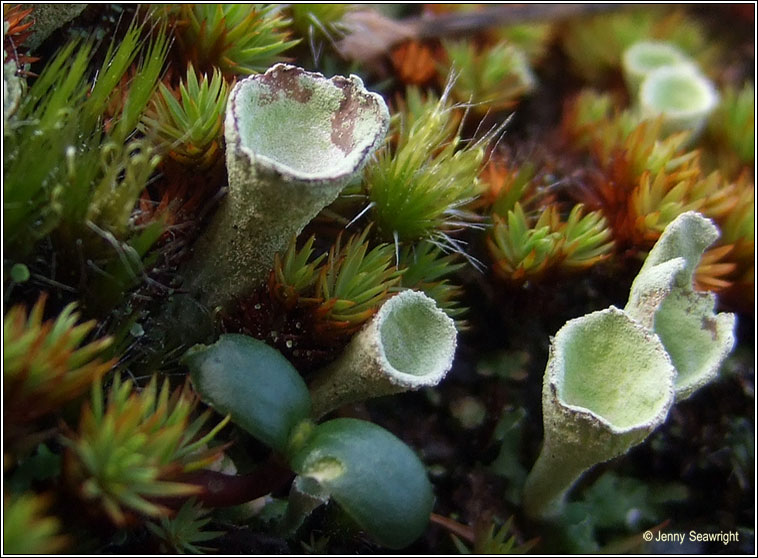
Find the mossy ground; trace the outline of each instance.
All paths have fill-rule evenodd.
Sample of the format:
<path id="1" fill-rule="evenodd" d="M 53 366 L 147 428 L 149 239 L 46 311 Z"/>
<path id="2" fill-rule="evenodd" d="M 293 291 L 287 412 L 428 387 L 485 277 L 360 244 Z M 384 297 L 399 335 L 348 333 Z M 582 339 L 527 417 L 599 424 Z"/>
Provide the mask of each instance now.
<path id="1" fill-rule="evenodd" d="M 440 386 L 430 390 L 382 398 L 342 409 L 339 415 L 365 418 L 388 429 L 414 448 L 427 467 L 437 496 L 434 513 L 467 526 L 515 518 L 513 531 L 520 543 L 537 538 L 536 552 L 573 552 L 592 542 L 623 553 L 642 549 L 648 552 L 753 553 L 755 513 L 754 438 L 755 318 L 750 309 L 739 308 L 736 349 L 726 362 L 719 379 L 673 409 L 664 425 L 627 455 L 596 467 L 574 489 L 571 500 L 583 502 L 585 515 L 608 513 L 592 484 L 611 473 L 629 480 L 606 500 L 616 503 L 612 511 L 622 518 L 636 509 L 646 520 L 635 521 L 630 517 L 614 524 L 567 522 L 551 535 L 541 526 L 524 519 L 518 500 L 519 484 L 539 453 L 542 436 L 541 391 L 550 337 L 568 320 L 612 305 L 623 307 L 642 260 L 626 252 L 581 274 L 556 273 L 519 285 L 506 285 L 494 278 L 492 272 L 466 268 L 456 273 L 455 281 L 462 286 L 468 329 L 460 334 L 454 367 Z M 221 553 L 368 553 L 387 552 L 346 527 L 338 509 L 330 505 L 312 515 L 300 532 L 300 540 L 284 540 L 271 531 L 263 519 L 243 522 L 217 517 L 210 525 L 224 529 L 227 534 L 207 544 Z M 517 107 L 501 143 L 514 153 L 543 153 L 555 168 L 569 174 L 574 160 L 542 149 L 559 123 L 565 103 L 584 83 L 568 70 L 566 54 L 554 43 L 538 68 L 540 86 Z M 725 57 L 735 83 L 754 76 L 754 23 L 723 7 L 693 6 L 689 14 L 727 44 Z M 61 45 L 76 35 L 109 39 L 123 33 L 135 10 L 134 5 L 92 5 L 70 24 L 54 32 L 35 54 L 42 59 L 30 67 L 36 73 Z M 73 525 L 74 532 L 101 529 L 102 540 L 113 534 L 107 546 L 81 547 L 82 552 L 151 552 L 159 550 L 144 528 L 118 533 L 100 519 L 81 516 Z M 665 532 L 739 532 L 739 543 L 699 543 L 689 546 L 643 546 L 636 534 L 661 523 Z M 449 530 L 432 521 L 424 536 L 402 553 L 435 554 L 456 552 Z M 266 453 L 256 441 L 236 431 L 227 437 L 237 442 L 239 462 L 262 460 Z M 366 86 L 392 100 L 404 88 L 389 76 L 383 80 L 364 69 Z M 34 303 L 40 289 L 27 283 L 5 291 L 5 304 Z M 467 231 L 462 238 L 469 241 L 469 255 L 488 262 L 487 248 L 476 231 Z M 301 237 L 342 227 L 323 215 L 308 226 Z M 472 121 L 463 130 L 467 135 L 500 121 L 511 112 L 488 113 L 482 124 Z M 642 501 L 636 496 L 638 488 L 679 494 L 664 502 Z M 75 296 L 66 290 L 51 293 L 50 307 L 62 307 Z M 294 61 L 311 70 L 314 65 L 309 50 L 301 44 Z M 69 500 L 63 499 L 52 509 L 58 516 L 79 515 Z M 41 246 L 37 257 L 53 259 L 53 246 Z M 170 285 L 177 262 L 168 263 L 165 278 Z M 609 88 L 624 89 L 619 75 L 614 76 Z M 66 409 L 65 415 L 75 425 L 77 415 Z M 160 305 L 162 294 L 157 291 L 151 304 Z M 49 447 L 58 453 L 63 449 L 55 442 Z M 286 490 L 273 496 L 286 499 Z M 116 317 L 105 316 L 103 324 Z"/>

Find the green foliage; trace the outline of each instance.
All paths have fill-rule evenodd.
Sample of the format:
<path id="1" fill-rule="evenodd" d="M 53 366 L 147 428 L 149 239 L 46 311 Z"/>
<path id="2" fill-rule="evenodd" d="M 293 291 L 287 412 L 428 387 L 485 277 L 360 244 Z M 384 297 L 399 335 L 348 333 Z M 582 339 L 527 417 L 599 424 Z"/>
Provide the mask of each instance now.
<path id="1" fill-rule="evenodd" d="M 564 258 L 560 265 L 571 268 L 586 268 L 608 258 L 613 245 L 611 230 L 607 227 L 607 222 L 600 212 L 591 212 L 584 215 L 584 208 L 581 203 L 573 207 L 566 221 L 557 225 L 565 240 L 563 247 Z"/>
<path id="2" fill-rule="evenodd" d="M 369 250 L 369 244 L 365 239 L 370 229 L 366 228 L 360 235 L 352 235 L 343 247 L 340 236 L 330 250 L 329 256 L 321 269 L 315 290 L 317 296 L 325 301 L 323 307 L 323 320 L 337 324 L 342 323 L 354 327 L 363 323 L 378 310 L 382 302 L 387 299 L 392 288 L 399 282 L 400 273 L 392 264 L 394 254 L 391 245 L 381 244 Z"/>
<path id="3" fill-rule="evenodd" d="M 687 487 L 679 483 L 657 484 L 653 490 L 649 482 L 633 478 L 619 476 L 610 470 L 599 478 L 583 495 L 582 502 L 591 518 L 595 527 L 602 529 L 625 529 L 633 531 L 649 525 L 653 525 L 665 518 L 665 506 L 671 503 L 685 501 L 688 495 Z"/>
<path id="4" fill-rule="evenodd" d="M 719 170 L 706 174 L 700 164 L 700 151 L 685 149 L 689 134 L 685 132 L 663 135 L 661 119 L 642 120 L 631 110 L 620 111 L 613 108 L 613 101 L 606 95 L 585 91 L 580 94 L 568 108 L 563 121 L 564 132 L 576 146 L 587 149 L 600 171 L 591 177 L 589 187 L 583 191 L 586 202 L 594 208 L 601 209 L 611 228 L 617 247 L 633 246 L 643 250 L 649 249 L 667 225 L 683 212 L 695 210 L 719 221 L 727 231 L 738 222 L 749 225 L 744 231 L 752 228 L 752 215 L 745 212 L 753 187 L 747 185 L 745 176 L 732 183 Z"/>
<path id="5" fill-rule="evenodd" d="M 184 4 L 169 8 L 169 15 L 177 20 L 177 41 L 186 58 L 202 72 L 211 73 L 216 68 L 228 77 L 262 72 L 281 59 L 281 54 L 296 44 L 297 40 L 289 41 L 286 28 L 290 22 L 279 14 L 280 9 L 277 5 L 245 4 Z"/>
<path id="6" fill-rule="evenodd" d="M 361 527 L 381 544 L 390 548 L 403 548 L 421 535 L 427 524 L 434 500 L 432 490 L 422 463 L 410 448 L 389 432 L 374 424 L 354 419 L 336 419 L 317 425 L 310 437 L 291 458 L 291 467 L 304 479 L 300 486 L 310 489 L 314 496 L 326 493 Z"/>
<path id="7" fill-rule="evenodd" d="M 134 210 L 135 203 L 148 181 L 160 159 L 149 144 L 143 140 L 135 140 L 126 144 L 107 142 L 100 147 L 100 158 L 102 175 L 94 184 L 93 194 L 85 216 L 86 222 L 91 222 L 118 238 L 124 238 L 130 230 L 130 217 Z"/>
<path id="8" fill-rule="evenodd" d="M 610 73 L 619 69 L 623 52 L 634 43 L 649 39 L 655 39 L 670 42 L 697 59 L 706 70 L 712 65 L 716 55 L 713 48 L 708 44 L 705 29 L 698 21 L 686 16 L 682 11 L 669 11 L 665 8 L 647 8 L 643 10 L 637 9 L 622 10 L 572 21 L 563 29 L 562 46 L 574 70 L 587 81 L 598 82 L 606 80 Z"/>
<path id="9" fill-rule="evenodd" d="M 292 17 L 292 24 L 301 37 L 311 39 L 326 39 L 333 42 L 346 33 L 346 28 L 342 21 L 345 15 L 355 8 L 350 4 L 306 4 L 296 3 L 289 7 Z"/>
<path id="10" fill-rule="evenodd" d="M 212 346 L 197 345 L 188 351 L 182 359 L 189 368 L 193 384 L 204 400 L 219 412 L 230 415 L 232 421 L 271 447 L 281 452 L 285 450 L 294 427 L 310 415 L 310 397 L 305 383 L 291 364 L 276 350 L 261 341 L 237 334 L 224 334 Z"/>
<path id="11" fill-rule="evenodd" d="M 466 266 L 458 261 L 455 254 L 445 254 L 441 249 L 430 242 L 422 241 L 413 245 L 404 247 L 401 253 L 399 266 L 402 272 L 400 283 L 402 287 L 421 291 L 435 300 L 439 308 L 445 311 L 451 318 L 458 319 L 468 310 L 460 305 L 459 300 L 463 291 L 461 287 L 450 282 L 447 277 Z M 460 328 L 465 323 L 459 322 L 455 324 Z"/>
<path id="12" fill-rule="evenodd" d="M 500 40 L 504 40 L 522 50 L 532 64 L 538 63 L 547 55 L 549 47 L 555 33 L 555 25 L 551 22 L 532 22 L 529 23 L 509 25 L 504 27 L 497 28 L 492 31 Z"/>
<path id="13" fill-rule="evenodd" d="M 29 259 L 40 240 L 52 235 L 61 260 L 92 261 L 92 267 L 104 272 L 99 277 L 134 275 L 133 268 L 122 255 L 148 239 L 156 240 L 153 227 L 147 237 L 130 219 L 136 202 L 159 160 L 150 147 L 141 140 L 131 139 L 143 110 L 157 83 L 166 55 L 169 40 L 161 29 L 146 47 L 141 28 L 133 23 L 118 46 L 111 44 L 92 84 L 90 80 L 93 54 L 93 43 L 70 42 L 48 63 L 29 89 L 5 132 L 4 156 L 4 216 L 5 248 L 17 259 Z M 116 281 L 108 287 L 101 281 L 98 295 L 107 291 L 113 300 L 123 295 L 123 288 L 133 286 Z M 135 255 L 138 264 L 152 241 Z M 125 86 L 125 77 L 130 67 L 134 68 L 133 76 Z"/>
<path id="14" fill-rule="evenodd" d="M 469 548 L 457 537 L 453 535 L 453 541 L 460 554 L 494 555 L 513 554 L 527 554 L 537 543 L 537 539 L 519 545 L 516 536 L 512 534 L 513 524 L 513 517 L 510 517 L 501 527 L 497 528 L 495 522 L 479 522 L 475 524 L 473 548 Z"/>
<path id="15" fill-rule="evenodd" d="M 516 104 L 522 96 L 533 90 L 536 84 L 535 79 L 525 54 L 517 47 L 504 41 L 482 50 L 478 49 L 472 42 L 448 42 L 444 43 L 447 62 L 443 70 L 443 75 L 453 73 L 456 77 L 452 90 L 453 95 L 456 100 L 463 103 L 469 103 L 476 112 L 482 114 L 492 110 L 500 110 L 509 108 Z"/>
<path id="16" fill-rule="evenodd" d="M 54 453 L 44 444 L 40 444 L 33 455 L 26 457 L 21 461 L 17 465 L 10 475 L 6 475 L 5 480 L 5 489 L 7 493 L 11 493 L 18 494 L 28 490 L 32 487 L 33 483 L 37 483 L 58 477 L 61 472 L 62 462 L 62 458 L 60 454 Z"/>
<path id="17" fill-rule="evenodd" d="M 498 455 L 490 465 L 491 470 L 497 474 L 507 479 L 508 487 L 504 497 L 513 504 L 518 504 L 527 474 L 527 470 L 520 462 L 518 457 L 521 453 L 521 446 L 526 415 L 526 411 L 521 407 L 514 410 L 504 412 L 497 424 L 493 437 L 500 445 Z"/>
<path id="18" fill-rule="evenodd" d="M 202 554 L 213 550 L 207 547 L 197 545 L 225 534 L 221 531 L 205 531 L 204 527 L 213 519 L 208 516 L 209 512 L 196 503 L 193 499 L 188 499 L 173 517 L 160 517 L 158 522 L 147 522 L 147 527 L 151 532 L 162 540 L 167 552 L 175 552 L 181 554 Z"/>
<path id="19" fill-rule="evenodd" d="M 159 86 L 159 94 L 155 95 L 150 109 L 144 115 L 142 121 L 148 133 L 153 136 L 160 150 L 179 162 L 190 167 L 208 168 L 220 155 L 220 143 L 229 88 L 218 70 L 214 70 L 211 80 L 206 74 L 199 77 L 190 63 L 186 78 L 179 84 L 178 99 L 175 92 L 162 83 Z"/>
<path id="20" fill-rule="evenodd" d="M 684 501 L 688 494 L 687 488 L 678 483 L 657 483 L 629 477 L 622 477 L 611 471 L 605 473 L 591 486 L 585 491 L 580 499 L 567 505 L 563 514 L 553 526 L 556 541 L 551 541 L 574 553 L 596 552 L 608 541 L 630 533 L 636 533 L 643 529 L 661 522 L 669 513 L 668 508 L 673 504 Z"/>
<path id="21" fill-rule="evenodd" d="M 201 487 L 170 479 L 179 473 L 196 470 L 214 461 L 219 451 L 206 446 L 229 419 L 225 419 L 202 437 L 199 432 L 212 413 L 208 411 L 191 420 L 196 401 L 186 386 L 171 393 L 168 381 L 158 390 L 156 376 L 140 392 L 134 389 L 132 381 L 121 382 L 120 376 L 115 376 L 106 402 L 99 380 L 93 387 L 91 404 L 83 408 L 78 431 L 65 438 L 70 465 L 67 469 L 68 481 L 77 488 L 81 499 L 98 503 L 116 525 L 124 525 L 130 511 L 152 517 L 166 516 L 170 510 L 151 500 L 157 498 L 185 497 L 199 492 Z"/>
<path id="22" fill-rule="evenodd" d="M 314 295 L 313 290 L 319 277 L 319 265 L 328 254 L 324 253 L 312 260 L 314 236 L 311 236 L 299 251 L 296 246 L 296 236 L 292 239 L 288 248 L 283 257 L 278 252 L 275 257 L 274 270 L 276 296 L 288 306 L 295 303 L 301 295 L 306 296 L 310 293 Z"/>
<path id="23" fill-rule="evenodd" d="M 730 86 L 726 87 L 722 93 L 721 101 L 709 121 L 709 130 L 719 144 L 727 146 L 730 151 L 735 154 L 744 165 L 753 166 L 755 154 L 755 97 L 754 86 L 752 82 L 746 82 L 741 89 Z"/>
<path id="24" fill-rule="evenodd" d="M 402 273 L 392 264 L 395 254 L 390 245 L 380 244 L 370 249 L 367 237 L 371 227 L 367 227 L 360 234 L 352 235 L 343 246 L 341 233 L 328 253 L 312 259 L 314 237 L 311 237 L 298 251 L 294 239 L 283 256 L 277 255 L 269 287 L 270 291 L 288 310 L 297 306 L 311 311 L 316 331 L 329 337 L 340 337 L 349 336 L 360 328 L 379 308 L 395 289 Z"/>
<path id="25" fill-rule="evenodd" d="M 67 545 L 67 539 L 59 534 L 60 528 L 60 521 L 56 518 L 44 515 L 50 504 L 50 497 L 27 493 L 19 496 L 10 496 L 4 493 L 3 512 L 3 552 L 9 554 L 46 554 L 59 552 Z"/>
<path id="26" fill-rule="evenodd" d="M 508 212 L 506 220 L 496 215 L 493 216 L 494 225 L 491 235 L 488 239 L 488 246 L 495 262 L 495 271 L 504 278 L 522 279 L 527 275 L 536 275 L 544 271 L 550 262 L 550 258 L 557 253 L 560 246 L 560 234 L 550 229 L 548 222 L 548 210 L 543 211 L 537 221 L 531 227 L 520 203 L 516 202 L 514 210 Z"/>
<path id="27" fill-rule="evenodd" d="M 366 168 L 365 178 L 372 209 L 372 217 L 382 238 L 399 241 L 413 241 L 423 238 L 434 238 L 441 242 L 451 241 L 444 233 L 470 225 L 476 217 L 462 209 L 482 191 L 477 177 L 484 159 L 486 146 L 495 131 L 474 143 L 465 144 L 459 135 L 450 136 L 455 122 L 452 104 L 448 100 L 448 90 L 439 100 L 431 96 L 416 109 L 411 105 L 411 121 L 396 120 L 391 132 L 397 139 L 394 149 L 388 146 L 379 152 L 378 161 Z M 409 100 L 415 96 L 409 92 Z"/>
<path id="28" fill-rule="evenodd" d="M 13 306 L 4 317 L 3 346 L 4 418 L 16 422 L 27 422 L 56 411 L 63 404 L 85 393 L 89 387 L 112 367 L 114 361 L 105 361 L 100 357 L 113 341 L 109 336 L 85 344 L 96 325 L 95 320 L 77 324 L 80 316 L 74 303 L 67 305 L 54 320 L 42 321 L 46 297 L 42 295 L 28 314 L 23 306 Z"/>
<path id="29" fill-rule="evenodd" d="M 605 220 L 599 212 L 585 213 L 581 203 L 573 207 L 566 221 L 562 220 L 555 206 L 549 206 L 542 210 L 535 222 L 527 217 L 520 203 L 516 202 L 513 210 L 509 210 L 505 218 L 493 213 L 494 226 L 486 242 L 494 261 L 494 271 L 504 279 L 518 282 L 543 273 L 549 268 L 558 266 L 577 269 L 590 267 L 607 258 L 613 245 L 610 231 Z"/>

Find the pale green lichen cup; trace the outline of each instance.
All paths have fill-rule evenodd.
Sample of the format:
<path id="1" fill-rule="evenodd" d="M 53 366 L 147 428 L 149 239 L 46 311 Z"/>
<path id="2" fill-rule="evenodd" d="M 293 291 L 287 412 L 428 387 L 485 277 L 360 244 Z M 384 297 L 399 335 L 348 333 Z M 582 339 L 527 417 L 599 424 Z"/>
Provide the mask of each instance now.
<path id="1" fill-rule="evenodd" d="M 622 67 L 627 86 L 631 95 L 636 95 L 640 86 L 648 74 L 657 69 L 665 66 L 694 65 L 693 61 L 677 47 L 671 43 L 660 41 L 638 41 L 625 50 L 622 56 Z"/>
<path id="2" fill-rule="evenodd" d="M 716 299 L 712 293 L 698 292 L 693 289 L 693 279 L 696 268 L 704 252 L 720 235 L 712 221 L 695 212 L 687 212 L 680 215 L 668 225 L 651 251 L 633 284 L 625 311 L 659 336 L 678 372 L 675 384 L 677 399 L 684 399 L 716 377 L 723 362 L 734 346 L 736 315 L 729 313 L 715 313 Z"/>
<path id="3" fill-rule="evenodd" d="M 195 249 L 195 258 L 187 267 L 185 275 L 192 285 L 187 289 L 206 305 L 223 307 L 264 281 L 273 263 L 274 256 L 322 209 L 334 200 L 346 183 L 358 173 L 384 139 L 389 125 L 389 112 L 381 96 L 366 90 L 358 76 L 330 78 L 287 64 L 277 64 L 263 74 L 252 76 L 237 83 L 230 95 L 225 122 L 226 158 L 229 181 L 228 195 Z"/>
<path id="4" fill-rule="evenodd" d="M 387 300 L 377 313 L 359 333 L 355 335 L 341 356 L 332 364 L 318 372 L 310 386 L 314 417 L 320 417 L 345 404 L 379 396 L 437 385 L 451 369 L 456 347 L 457 333 L 453 320 L 436 305 L 435 301 L 421 292 L 406 290 Z"/>
<path id="5" fill-rule="evenodd" d="M 676 373 L 664 348 L 656 336 L 619 309 L 612 307 L 567 322 L 558 332 L 553 340 L 543 383 L 543 404 L 544 440 L 542 451 L 526 482 L 524 494 L 524 509 L 531 518 L 548 519 L 558 515 L 563 507 L 566 494 L 584 471 L 596 464 L 621 455 L 642 441 L 664 421 L 674 398 L 674 379 Z"/>
<path id="6" fill-rule="evenodd" d="M 700 73 L 694 66 L 685 64 L 676 66 L 664 66 L 654 70 L 645 77 L 639 89 L 639 103 L 642 116 L 646 118 L 662 117 L 662 130 L 665 134 L 683 131 L 690 131 L 693 138 L 701 131 L 708 117 L 717 106 L 719 101 L 719 95 L 712 82 Z"/>

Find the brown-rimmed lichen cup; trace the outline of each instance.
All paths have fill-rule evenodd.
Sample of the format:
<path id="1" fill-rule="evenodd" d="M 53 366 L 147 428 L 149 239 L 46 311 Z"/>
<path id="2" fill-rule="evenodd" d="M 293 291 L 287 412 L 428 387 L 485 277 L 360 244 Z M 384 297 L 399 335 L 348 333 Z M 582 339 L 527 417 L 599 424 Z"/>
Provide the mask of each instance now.
<path id="1" fill-rule="evenodd" d="M 229 193 L 196 246 L 194 255 L 184 272 L 187 289 L 201 302 L 211 307 L 226 305 L 264 280 L 273 263 L 274 255 L 324 207 L 333 201 L 342 189 L 362 168 L 385 137 L 389 121 L 388 109 L 381 96 L 366 90 L 358 76 L 330 78 L 287 64 L 277 64 L 263 74 L 252 76 L 237 83 L 230 95 L 225 120 L 226 159 L 229 182 Z"/>

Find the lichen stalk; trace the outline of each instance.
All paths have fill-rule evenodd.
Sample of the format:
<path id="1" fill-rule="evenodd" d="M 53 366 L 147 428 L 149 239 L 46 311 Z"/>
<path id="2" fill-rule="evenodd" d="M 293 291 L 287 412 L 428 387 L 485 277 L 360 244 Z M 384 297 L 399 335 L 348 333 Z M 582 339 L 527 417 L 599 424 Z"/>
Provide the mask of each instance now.
<path id="1" fill-rule="evenodd" d="M 619 456 L 641 442 L 664 421 L 674 400 L 674 380 L 676 372 L 658 337 L 614 306 L 567 322 L 552 341 L 543 384 L 543 420 L 545 436 L 541 453 L 525 484 L 523 500 L 526 514 L 534 519 L 549 520 L 560 514 L 568 492 L 584 471 L 597 464 Z"/>

